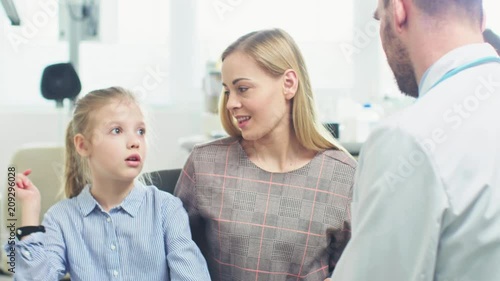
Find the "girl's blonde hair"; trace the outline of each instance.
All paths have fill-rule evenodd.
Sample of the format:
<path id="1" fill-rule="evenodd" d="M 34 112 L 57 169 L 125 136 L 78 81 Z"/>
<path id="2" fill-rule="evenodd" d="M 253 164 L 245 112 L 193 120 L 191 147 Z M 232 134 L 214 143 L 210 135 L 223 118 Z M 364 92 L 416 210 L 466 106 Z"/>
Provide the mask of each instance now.
<path id="1" fill-rule="evenodd" d="M 74 143 L 74 137 L 78 134 L 82 134 L 89 142 L 93 137 L 92 133 L 94 124 L 92 114 L 109 103 L 114 100 L 127 100 L 138 104 L 137 100 L 131 91 L 118 87 L 111 87 L 111 88 L 96 90 L 89 93 L 82 98 L 76 101 L 73 117 L 67 128 L 66 135 L 65 178 L 64 191 L 66 198 L 71 198 L 77 196 L 87 184 L 91 184 L 90 170 L 87 161 L 77 153 Z"/>
<path id="2" fill-rule="evenodd" d="M 334 149 L 341 150 L 350 155 L 333 137 L 322 124 L 318 121 L 316 111 L 312 89 L 310 83 L 308 72 L 302 55 L 298 47 L 291 36 L 281 29 L 271 29 L 252 32 L 241 37 L 229 46 L 223 53 L 221 57 L 222 63 L 230 55 L 236 52 L 241 52 L 252 57 L 263 70 L 273 77 L 278 77 L 284 74 L 286 70 L 293 69 L 297 74 L 299 83 L 296 94 L 292 100 L 292 128 L 300 144 L 306 148 L 315 151 L 321 151 L 327 149 Z M 226 106 L 229 97 L 222 92 L 220 96 L 219 110 L 222 126 L 229 135 L 235 137 L 241 137 L 241 133 Z"/>

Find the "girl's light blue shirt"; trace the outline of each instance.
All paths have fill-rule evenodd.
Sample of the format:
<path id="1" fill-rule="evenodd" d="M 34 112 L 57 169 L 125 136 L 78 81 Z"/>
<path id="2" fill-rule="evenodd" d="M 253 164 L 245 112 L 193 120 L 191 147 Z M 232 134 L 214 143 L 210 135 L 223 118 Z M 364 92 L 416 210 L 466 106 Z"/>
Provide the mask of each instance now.
<path id="1" fill-rule="evenodd" d="M 59 280 L 69 271 L 72 281 L 95 280 L 210 280 L 206 262 L 196 244 L 192 241 L 187 215 L 179 199 L 152 186 L 145 186 L 138 183 L 120 205 L 106 213 L 92 196 L 88 185 L 77 197 L 64 200 L 51 207 L 44 217 L 43 223 L 47 233 L 36 233 L 16 243 L 16 280 Z"/>

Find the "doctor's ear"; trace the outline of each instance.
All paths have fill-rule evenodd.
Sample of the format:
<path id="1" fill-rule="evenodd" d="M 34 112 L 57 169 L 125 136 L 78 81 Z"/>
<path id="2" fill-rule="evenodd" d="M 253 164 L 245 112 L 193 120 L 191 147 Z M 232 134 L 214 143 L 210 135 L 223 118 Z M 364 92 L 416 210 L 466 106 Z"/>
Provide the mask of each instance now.
<path id="1" fill-rule="evenodd" d="M 407 18 L 408 6 L 411 5 L 411 0 L 392 0 L 392 3 L 391 10 L 387 11 L 393 13 L 393 23 L 397 32 L 402 31 L 407 22 Z"/>
<path id="2" fill-rule="evenodd" d="M 284 93 L 286 99 L 288 100 L 292 99 L 295 95 L 297 91 L 299 82 L 297 74 L 294 69 L 289 69 L 287 70 L 286 70 L 283 76 L 284 82 L 284 89 L 283 93 Z"/>

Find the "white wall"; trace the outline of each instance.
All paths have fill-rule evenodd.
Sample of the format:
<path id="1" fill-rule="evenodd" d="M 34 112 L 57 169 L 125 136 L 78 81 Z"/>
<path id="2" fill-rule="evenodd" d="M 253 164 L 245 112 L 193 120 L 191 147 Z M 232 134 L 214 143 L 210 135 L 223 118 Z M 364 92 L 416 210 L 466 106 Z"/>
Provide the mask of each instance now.
<path id="1" fill-rule="evenodd" d="M 0 141 L 1 145 L 0 154 L 0 180 L 3 189 L 6 182 L 7 168 L 13 155 L 18 148 L 31 143 L 54 143 L 63 145 L 65 128 L 68 121 L 67 113 L 55 110 L 31 110 L 27 112 L 3 108 L 0 112 L 0 127 L 2 131 L 0 135 Z M 190 108 L 174 107 L 163 109 L 148 109 L 148 114 L 151 120 L 150 124 L 151 130 L 147 129 L 150 142 L 145 171 L 182 167 L 188 155 L 187 151 L 181 148 L 178 142 L 179 138 L 200 134 L 202 121 L 199 107 L 195 106 Z"/>
<path id="2" fill-rule="evenodd" d="M 262 0 L 249 2 L 222 0 L 213 1 L 197 0 L 181 1 L 152 0 L 125 2 L 114 0 L 101 1 L 101 37 L 99 42 L 82 42 L 80 46 L 79 75 L 83 85 L 82 94 L 94 89 L 118 85 L 142 92 L 144 103 L 152 107 L 151 114 L 156 121 L 154 125 L 157 133 L 149 154 L 147 170 L 182 167 L 188 153 L 181 149 L 178 143 L 179 138 L 202 133 L 206 131 L 201 125 L 203 95 L 200 89 L 206 60 L 216 60 L 223 48 L 238 37 L 250 31 L 263 28 L 280 27 L 290 32 L 301 48 L 306 59 L 314 87 L 318 89 L 318 100 L 334 94 L 339 89 L 349 88 L 352 84 L 352 66 L 338 44 L 351 40 L 351 5 L 347 2 L 338 7 L 325 0 L 315 0 L 310 2 L 281 0 L 272 3 Z M 40 93 L 40 80 L 43 68 L 50 64 L 68 61 L 68 43 L 59 40 L 58 0 L 15 0 L 23 23 L 22 27 L 12 27 L 4 16 L 0 14 L 0 127 L 3 131 L 0 135 L 0 169 L 5 169 L 17 148 L 28 143 L 63 143 L 68 113 L 55 110 L 53 102 L 44 100 Z M 214 5 L 221 4 L 232 5 L 222 16 Z M 254 21 L 256 13 L 266 20 Z M 0 173 L 0 180 L 4 181 L 4 173 Z M 284 5 L 289 5 L 286 12 L 282 9 Z M 149 82 L 156 82 L 153 88 Z"/>

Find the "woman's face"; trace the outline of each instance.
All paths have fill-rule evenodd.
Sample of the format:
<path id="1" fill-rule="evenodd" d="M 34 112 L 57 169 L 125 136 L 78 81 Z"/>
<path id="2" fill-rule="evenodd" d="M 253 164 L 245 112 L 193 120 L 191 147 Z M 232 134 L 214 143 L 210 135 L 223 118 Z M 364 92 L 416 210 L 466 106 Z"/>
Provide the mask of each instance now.
<path id="1" fill-rule="evenodd" d="M 222 80 L 225 93 L 227 97 L 226 107 L 230 115 L 235 119 L 244 139 L 253 141 L 268 138 L 281 137 L 289 132 L 290 124 L 290 107 L 291 102 L 286 97 L 284 93 L 284 81 L 283 76 L 273 77 L 266 72 L 249 56 L 241 52 L 235 52 L 226 57 L 222 66 Z"/>

